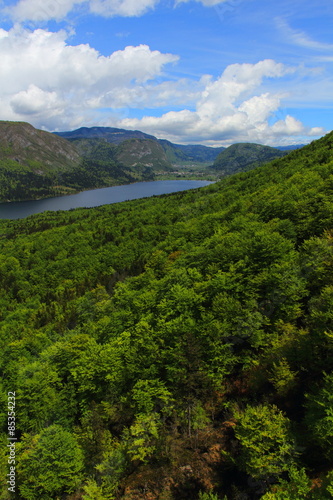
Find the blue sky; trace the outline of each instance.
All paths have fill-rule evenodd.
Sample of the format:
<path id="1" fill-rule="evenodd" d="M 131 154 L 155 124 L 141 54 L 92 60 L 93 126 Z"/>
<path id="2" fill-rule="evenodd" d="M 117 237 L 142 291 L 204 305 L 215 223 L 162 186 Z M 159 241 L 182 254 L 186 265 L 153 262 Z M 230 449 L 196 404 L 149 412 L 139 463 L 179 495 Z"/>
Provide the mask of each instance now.
<path id="1" fill-rule="evenodd" d="M 278 145 L 308 142 L 332 130 L 333 75 L 333 5 L 325 0 L 280 0 L 276 2 L 263 0 L 21 0 L 0 1 L 1 16 L 0 33 L 0 120 L 22 120 L 49 131 L 70 130 L 83 126 L 112 126 L 129 129 L 136 129 L 182 144 L 198 143 L 215 146 L 244 142 Z"/>

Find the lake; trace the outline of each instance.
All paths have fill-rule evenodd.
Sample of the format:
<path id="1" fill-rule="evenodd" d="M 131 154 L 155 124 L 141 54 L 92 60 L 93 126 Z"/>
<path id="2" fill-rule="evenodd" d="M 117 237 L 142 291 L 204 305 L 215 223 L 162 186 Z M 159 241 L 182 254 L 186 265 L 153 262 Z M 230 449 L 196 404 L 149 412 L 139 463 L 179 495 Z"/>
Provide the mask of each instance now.
<path id="1" fill-rule="evenodd" d="M 43 212 L 49 210 L 53 211 L 62 210 L 67 210 L 84 207 L 88 208 L 130 200 L 192 189 L 205 186 L 211 184 L 211 181 L 191 180 L 167 180 L 163 181 L 158 181 L 144 182 L 85 191 L 72 195 L 28 201 L 0 203 L 0 219 L 17 219 L 24 218 L 30 215 Z"/>

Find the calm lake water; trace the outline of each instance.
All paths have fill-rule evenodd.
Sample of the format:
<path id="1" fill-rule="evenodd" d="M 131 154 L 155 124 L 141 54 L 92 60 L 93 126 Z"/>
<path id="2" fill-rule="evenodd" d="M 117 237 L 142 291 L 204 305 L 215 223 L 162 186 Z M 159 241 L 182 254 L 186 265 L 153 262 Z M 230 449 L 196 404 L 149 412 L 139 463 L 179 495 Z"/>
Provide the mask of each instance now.
<path id="1" fill-rule="evenodd" d="M 62 210 L 69 210 L 75 208 L 85 207 L 87 208 L 141 198 L 181 191 L 205 186 L 212 183 L 210 181 L 190 180 L 167 180 L 163 181 L 157 181 L 136 183 L 132 184 L 84 191 L 77 194 L 31 201 L 0 203 L 0 219 L 15 219 L 24 218 L 30 215 L 43 212 L 49 210 L 53 211 Z"/>

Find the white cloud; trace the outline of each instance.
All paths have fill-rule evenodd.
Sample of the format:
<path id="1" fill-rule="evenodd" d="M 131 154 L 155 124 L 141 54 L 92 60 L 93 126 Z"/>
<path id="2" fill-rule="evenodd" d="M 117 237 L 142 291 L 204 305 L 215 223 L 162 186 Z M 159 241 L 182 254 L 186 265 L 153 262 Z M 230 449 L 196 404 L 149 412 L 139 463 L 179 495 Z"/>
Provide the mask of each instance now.
<path id="1" fill-rule="evenodd" d="M 289 115 L 287 115 L 287 116 L 284 120 L 280 120 L 275 123 L 272 127 L 272 132 L 277 135 L 283 136 L 284 135 L 297 135 L 301 134 L 304 130 L 304 126 L 303 125 L 300 121 Z"/>
<path id="2" fill-rule="evenodd" d="M 107 17 L 120 16 L 127 17 L 140 16 L 144 14 L 149 10 L 155 7 L 159 2 L 159 0 L 90 0 L 90 8 L 91 12 L 99 15 Z"/>
<path id="3" fill-rule="evenodd" d="M 164 54 L 145 45 L 135 47 L 129 46 L 106 57 L 88 45 L 71 46 L 66 43 L 67 32 L 63 31 L 54 33 L 39 29 L 32 32 L 19 28 L 14 28 L 10 31 L 0 30 L 0 81 L 0 108 L 1 118 L 14 120 L 27 118 L 47 128 L 70 126 L 70 118 L 104 103 L 113 108 L 133 105 L 139 97 L 149 100 L 151 92 L 158 99 L 158 85 L 153 86 L 149 83 L 162 74 L 165 65 L 177 61 L 178 57 L 171 54 Z M 162 94 L 167 91 L 166 84 L 161 87 Z"/>
<path id="4" fill-rule="evenodd" d="M 5 8 L 5 12 L 10 15 L 14 20 L 22 22 L 27 20 L 37 22 L 47 21 L 53 19 L 59 21 L 65 18 L 72 11 L 80 6 L 89 9 L 91 13 L 107 17 L 120 16 L 127 17 L 140 16 L 146 13 L 150 9 L 154 8 L 157 3 L 161 0 L 51 0 L 47 1 L 43 0 L 19 0 L 14 6 Z"/>
<path id="5" fill-rule="evenodd" d="M 43 0 L 19 0 L 17 4 L 11 7 L 8 7 L 4 10 L 11 15 L 14 20 L 20 22 L 28 20 L 36 22 L 48 21 L 49 20 L 54 19 L 58 21 L 65 18 L 69 12 L 73 10 L 77 5 L 85 3 L 87 0 L 51 0 L 47 1 Z"/>
<path id="6" fill-rule="evenodd" d="M 255 88 L 259 86 L 264 77 L 280 77 L 290 71 L 282 65 L 271 60 L 265 60 L 255 64 L 233 64 L 228 66 L 220 77 L 216 80 L 208 83 L 198 103 L 197 111 L 200 117 L 208 116 L 212 118 L 231 113 L 232 115 L 235 110 L 234 106 L 237 100 L 250 94 Z"/>
<path id="7" fill-rule="evenodd" d="M 146 132 L 166 138 L 174 142 L 196 142 L 220 145 L 246 141 L 270 144 L 281 144 L 281 137 L 297 138 L 305 136 L 320 135 L 324 133 L 323 129 L 318 128 L 312 129 L 304 127 L 301 122 L 290 116 L 271 125 L 270 122 L 280 107 L 283 94 L 260 93 L 260 87 L 263 79 L 272 78 L 279 78 L 290 73 L 290 69 L 272 60 L 265 60 L 255 64 L 235 64 L 228 66 L 220 77 L 214 81 L 210 79 L 203 90 L 197 102 L 195 111 L 184 109 L 178 112 L 168 112 L 159 117 L 146 116 L 141 119 L 124 119 L 118 124 L 127 128 L 138 128 Z"/>
<path id="8" fill-rule="evenodd" d="M 61 101 L 55 92 L 44 91 L 32 84 L 30 84 L 27 90 L 19 92 L 13 96 L 10 102 L 11 107 L 15 114 L 20 115 L 31 115 L 48 112 L 49 113 L 56 114 L 62 111 L 66 105 L 65 101 Z"/>
<path id="9" fill-rule="evenodd" d="M 182 143 L 228 144 L 241 141 L 260 142 L 269 144 L 280 143 L 285 136 L 294 140 L 301 136 L 320 135 L 324 130 L 307 128 L 290 116 L 280 119 L 275 118 L 281 108 L 281 103 L 285 95 L 278 91 L 269 91 L 269 84 L 293 73 L 291 69 L 272 60 L 264 60 L 254 64 L 233 64 L 228 66 L 217 79 L 205 74 L 200 80 L 183 79 L 172 81 L 164 74 L 165 66 L 178 61 L 178 56 L 153 50 L 146 45 L 128 46 L 107 56 L 103 56 L 87 44 L 71 45 L 67 43 L 68 34 L 63 30 L 55 33 L 40 29 L 29 31 L 17 26 L 9 31 L 0 30 L 0 119 L 28 121 L 37 127 L 49 130 L 68 130 L 80 126 L 105 125 L 140 129 L 159 137 Z M 162 106 L 170 110 L 157 117 L 158 111 L 140 119 L 128 117 L 128 109 L 158 108 Z"/>
<path id="10" fill-rule="evenodd" d="M 265 122 L 273 113 L 279 109 L 280 105 L 280 97 L 277 95 L 270 95 L 269 93 L 265 93 L 259 96 L 255 96 L 245 101 L 239 106 L 238 110 L 245 113 L 249 121 L 254 124 L 261 123 Z"/>
<path id="11" fill-rule="evenodd" d="M 181 79 L 176 82 L 167 81 L 157 84 L 136 85 L 131 87 L 125 87 L 119 86 L 115 87 L 104 94 L 97 98 L 93 98 L 88 102 L 92 107 L 99 108 L 124 108 L 131 105 L 137 109 L 152 108 L 156 108 L 166 106 L 178 106 L 186 104 L 193 106 L 201 94 L 202 82 L 193 82 L 183 79 Z"/>
<path id="12" fill-rule="evenodd" d="M 287 115 L 285 119 L 277 121 L 271 128 L 271 132 L 276 136 L 295 136 L 299 135 L 304 134 L 308 135 L 309 137 L 314 136 L 318 136 L 323 134 L 323 129 L 319 127 L 312 127 L 314 128 L 305 127 L 300 121 L 289 115 Z"/>
<path id="13" fill-rule="evenodd" d="M 88 9 L 91 13 L 105 17 L 113 17 L 117 16 L 126 17 L 132 17 L 141 16 L 158 5 L 161 0 L 47 0 L 20 0 L 14 5 L 3 10 L 12 17 L 16 21 L 22 22 L 27 21 L 40 22 L 52 20 L 60 21 L 76 8 L 81 7 Z M 231 0 L 194 0 L 209 8 Z M 175 0 L 175 5 L 190 1 L 188 0 Z"/>
<path id="14" fill-rule="evenodd" d="M 315 40 L 310 37 L 304 32 L 299 30 L 295 30 L 291 28 L 285 20 L 281 18 L 277 18 L 276 21 L 278 28 L 283 32 L 284 38 L 289 40 L 296 45 L 303 47 L 307 49 L 323 51 L 333 51 L 333 44 L 326 43 Z"/>

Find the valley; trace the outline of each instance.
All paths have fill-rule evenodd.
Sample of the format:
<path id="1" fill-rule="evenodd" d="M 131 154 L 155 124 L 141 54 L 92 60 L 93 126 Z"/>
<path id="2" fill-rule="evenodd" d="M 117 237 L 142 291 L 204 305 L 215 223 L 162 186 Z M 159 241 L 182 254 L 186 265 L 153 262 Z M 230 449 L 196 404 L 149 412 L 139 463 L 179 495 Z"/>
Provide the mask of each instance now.
<path id="1" fill-rule="evenodd" d="M 81 128 L 73 131 L 53 134 L 39 130 L 24 122 L 0 122 L 0 202 L 32 200 L 77 193 L 83 190 L 127 184 L 143 181 L 180 179 L 179 178 L 215 181 L 227 175 L 248 170 L 274 158 L 280 157 L 290 152 L 255 144 L 235 144 L 227 148 L 210 147 L 199 145 L 178 145 L 140 132 L 106 127 Z"/>

